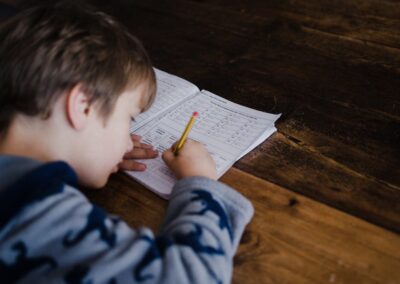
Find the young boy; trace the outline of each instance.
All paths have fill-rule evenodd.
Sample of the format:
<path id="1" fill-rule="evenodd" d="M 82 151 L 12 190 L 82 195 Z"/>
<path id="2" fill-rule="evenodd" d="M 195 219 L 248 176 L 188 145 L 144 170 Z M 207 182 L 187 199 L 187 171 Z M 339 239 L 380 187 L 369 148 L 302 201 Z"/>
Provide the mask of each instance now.
<path id="1" fill-rule="evenodd" d="M 232 275 L 232 260 L 245 226 L 253 214 L 252 206 L 244 197 L 227 186 L 217 182 L 215 166 L 210 156 L 201 144 L 189 140 L 176 157 L 170 149 L 163 153 L 163 159 L 180 180 L 175 185 L 164 220 L 156 238 L 148 228 L 133 229 L 114 216 L 109 215 L 88 201 L 77 189 L 77 184 L 96 188 L 104 186 L 110 174 L 116 172 L 124 157 L 137 157 L 129 131 L 130 120 L 150 106 L 155 97 L 155 76 L 149 59 L 140 42 L 110 17 L 102 13 L 67 5 L 31 8 L 20 13 L 0 26 L 0 266 L 0 280 L 4 283 L 229 283 Z"/>

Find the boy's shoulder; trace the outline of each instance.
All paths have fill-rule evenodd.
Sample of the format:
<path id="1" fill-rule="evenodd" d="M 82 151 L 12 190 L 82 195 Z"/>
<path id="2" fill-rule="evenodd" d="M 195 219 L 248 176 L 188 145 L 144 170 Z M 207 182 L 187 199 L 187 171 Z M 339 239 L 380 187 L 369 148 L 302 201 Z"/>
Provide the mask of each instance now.
<path id="1" fill-rule="evenodd" d="M 25 207 L 31 204 L 42 200 L 52 195 L 63 192 L 66 184 L 76 187 L 77 181 L 77 177 L 75 172 L 67 163 L 59 161 L 56 162 L 44 163 L 24 157 L 0 155 L 0 207 L 3 213 L 0 217 L 0 228 L 2 227 Z"/>

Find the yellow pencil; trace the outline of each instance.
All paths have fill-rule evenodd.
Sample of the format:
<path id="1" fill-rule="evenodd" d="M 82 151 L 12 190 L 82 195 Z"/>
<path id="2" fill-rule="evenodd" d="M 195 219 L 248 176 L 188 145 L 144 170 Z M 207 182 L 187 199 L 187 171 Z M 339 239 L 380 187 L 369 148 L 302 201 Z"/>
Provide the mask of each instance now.
<path id="1" fill-rule="evenodd" d="M 180 152 L 179 151 L 183 146 L 190 131 L 194 123 L 197 116 L 199 115 L 198 112 L 194 112 L 191 117 L 177 144 L 176 145 L 174 150 L 174 154 L 176 155 Z"/>

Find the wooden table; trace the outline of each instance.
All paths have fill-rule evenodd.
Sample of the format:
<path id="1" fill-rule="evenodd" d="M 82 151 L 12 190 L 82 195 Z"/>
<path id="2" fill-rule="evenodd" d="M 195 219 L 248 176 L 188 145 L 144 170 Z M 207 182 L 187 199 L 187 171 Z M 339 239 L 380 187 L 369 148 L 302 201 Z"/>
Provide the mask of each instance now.
<path id="1" fill-rule="evenodd" d="M 283 114 L 277 124 L 278 132 L 238 162 L 222 177 L 222 181 L 237 189 L 253 202 L 256 212 L 242 239 L 235 261 L 233 283 L 400 283 L 400 12 L 400 1 L 356 0 L 322 1 L 278 0 L 241 1 L 237 0 L 139 1 L 130 0 L 110 1 L 91 1 L 100 8 L 114 15 L 142 40 L 149 51 L 156 67 L 185 78 L 206 89 L 235 102 L 264 111 Z M 167 203 L 122 173 L 113 176 L 104 191 L 86 192 L 90 199 L 109 211 L 120 215 L 132 226 L 148 226 L 157 231 Z"/>

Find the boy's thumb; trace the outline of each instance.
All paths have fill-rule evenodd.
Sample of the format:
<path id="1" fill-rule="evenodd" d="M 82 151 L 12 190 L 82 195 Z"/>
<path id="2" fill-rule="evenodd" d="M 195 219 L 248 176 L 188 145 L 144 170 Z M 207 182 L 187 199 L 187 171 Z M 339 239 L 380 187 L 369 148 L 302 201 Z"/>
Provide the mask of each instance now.
<path id="1" fill-rule="evenodd" d="M 162 154 L 162 159 L 166 162 L 168 162 L 170 160 L 174 157 L 173 148 L 172 148 L 165 150 Z"/>

